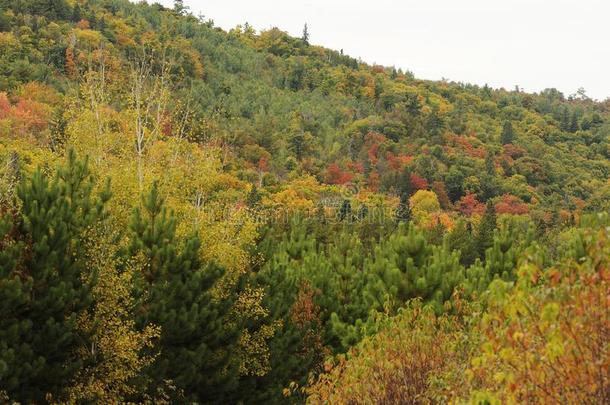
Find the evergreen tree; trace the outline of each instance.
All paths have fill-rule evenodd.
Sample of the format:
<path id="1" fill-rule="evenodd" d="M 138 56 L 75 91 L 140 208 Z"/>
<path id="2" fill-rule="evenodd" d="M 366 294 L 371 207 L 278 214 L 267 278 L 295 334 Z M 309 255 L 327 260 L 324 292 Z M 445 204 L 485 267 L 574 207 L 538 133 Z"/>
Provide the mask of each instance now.
<path id="1" fill-rule="evenodd" d="M 368 215 L 369 210 L 366 204 L 362 204 L 359 209 L 356 216 L 358 221 L 362 221 L 366 219 Z"/>
<path id="2" fill-rule="evenodd" d="M 370 259 L 363 261 L 363 270 L 351 276 L 350 292 L 347 308 L 338 311 L 330 318 L 330 325 L 343 350 L 358 342 L 364 336 L 375 331 L 375 317 L 377 312 L 394 312 L 410 299 L 421 298 L 424 303 L 433 307 L 437 312 L 441 312 L 445 301 L 450 298 L 455 287 L 463 281 L 464 271 L 459 262 L 459 251 L 451 252 L 446 245 L 432 246 L 427 243 L 423 234 L 413 226 L 401 224 L 395 232 L 380 242 Z"/>
<path id="3" fill-rule="evenodd" d="M 444 128 L 445 124 L 442 118 L 439 113 L 438 107 L 434 106 L 426 119 L 425 124 L 425 128 L 432 142 L 439 143 L 440 141 L 440 136 Z"/>
<path id="4" fill-rule="evenodd" d="M 344 221 L 351 222 L 352 220 L 352 210 L 350 200 L 344 199 L 339 211 L 338 216 L 339 221 L 343 222 Z"/>
<path id="5" fill-rule="evenodd" d="M 253 185 L 253 186 L 248 194 L 247 198 L 246 203 L 249 208 L 255 209 L 259 207 L 261 202 L 262 198 L 258 189 L 256 185 Z"/>
<path id="6" fill-rule="evenodd" d="M 481 196 L 483 200 L 489 200 L 497 195 L 498 187 L 498 182 L 496 178 L 496 172 L 494 154 L 492 151 L 488 151 L 485 161 L 485 172 L 481 176 Z"/>
<path id="7" fill-rule="evenodd" d="M 72 22 L 76 23 L 82 20 L 82 11 L 80 6 L 78 2 L 77 1 L 73 9 L 71 19 Z"/>
<path id="8" fill-rule="evenodd" d="M 485 291 L 493 280 L 498 278 L 507 281 L 514 281 L 517 275 L 516 272 L 518 260 L 523 254 L 526 248 L 530 247 L 534 239 L 533 229 L 530 227 L 523 229 L 509 225 L 503 226 L 494 232 L 492 242 L 489 248 L 484 253 L 484 263 L 477 259 L 475 263 L 467 269 L 464 285 L 466 293 L 481 293 Z"/>
<path id="9" fill-rule="evenodd" d="M 303 38 L 301 38 L 305 45 L 309 45 L 309 40 L 310 34 L 309 36 L 308 26 L 306 22 L 303 29 L 302 37 Z"/>
<path id="10" fill-rule="evenodd" d="M 479 255 L 481 258 L 485 257 L 485 251 L 493 245 L 494 236 L 494 232 L 497 227 L 497 223 L 495 207 L 492 201 L 488 199 L 485 212 L 481 220 L 478 231 L 477 240 L 477 248 Z"/>
<path id="11" fill-rule="evenodd" d="M 565 105 L 562 109 L 560 119 L 560 130 L 568 132 L 570 128 L 570 115 L 567 107 Z"/>
<path id="12" fill-rule="evenodd" d="M 188 9 L 188 7 L 184 5 L 184 1 L 182 0 L 174 0 L 174 12 L 177 14 L 181 15 L 185 14 Z"/>
<path id="13" fill-rule="evenodd" d="M 395 215 L 395 219 L 396 223 L 403 222 L 407 223 L 411 221 L 411 209 L 409 199 L 414 191 L 413 186 L 411 180 L 411 173 L 409 169 L 405 167 L 398 177 L 397 183 L 397 191 L 400 199 L 399 204 L 396 210 Z"/>
<path id="14" fill-rule="evenodd" d="M 568 130 L 570 131 L 568 132 L 574 133 L 578 131 L 579 127 L 578 117 L 576 113 L 576 111 L 574 111 L 571 116 L 570 122 Z"/>
<path id="15" fill-rule="evenodd" d="M 460 251 L 460 263 L 465 266 L 469 266 L 473 264 L 478 257 L 478 252 L 476 244 L 476 239 L 472 232 L 472 225 L 463 220 L 459 220 L 452 231 L 447 236 L 447 243 L 450 249 Z"/>
<path id="16" fill-rule="evenodd" d="M 511 144 L 514 142 L 515 136 L 511 121 L 505 121 L 503 125 L 503 127 L 501 137 L 501 143 L 504 145 Z"/>
<path id="17" fill-rule="evenodd" d="M 410 222 L 412 218 L 412 214 L 409 199 L 405 194 L 400 195 L 400 201 L 395 213 L 395 221 L 398 223 L 402 222 L 406 223 Z"/>
<path id="18" fill-rule="evenodd" d="M 272 235 L 261 243 L 265 251 L 261 252 L 267 260 L 255 277 L 255 284 L 264 289 L 264 306 L 270 310 L 271 318 L 276 322 L 281 321 L 281 325 L 269 343 L 271 369 L 269 373 L 257 381 L 256 397 L 249 399 L 253 402 L 279 404 L 286 401 L 281 391 L 292 381 L 302 384 L 306 384 L 309 371 L 320 366 L 324 358 L 322 335 L 323 331 L 322 320 L 315 314 L 315 308 L 319 305 L 316 301 L 320 296 L 315 292 L 319 285 L 328 285 L 326 280 L 332 273 L 325 255 L 318 254 L 316 237 L 303 223 L 292 227 L 289 231 L 277 236 Z M 334 296 L 331 288 L 327 288 L 328 297 Z M 299 297 L 301 291 L 310 293 Z M 309 309 L 302 307 L 306 303 Z"/>
<path id="19" fill-rule="evenodd" d="M 486 174 L 491 177 L 495 176 L 496 172 L 494 158 L 495 157 L 493 152 L 492 151 L 488 151 L 486 155 L 485 162 L 485 164 Z"/>
<path id="20" fill-rule="evenodd" d="M 44 403 L 48 394 L 56 400 L 61 400 L 68 383 L 83 366 L 75 351 L 87 342 L 87 337 L 77 331 L 77 320 L 91 305 L 91 286 L 83 280 L 95 280 L 95 274 L 89 274 L 85 261 L 84 240 L 86 231 L 104 217 L 104 204 L 110 196 L 107 190 L 97 197 L 92 194 L 93 182 L 85 161 L 79 161 L 71 151 L 66 165 L 58 170 L 55 178 L 50 179 L 39 170 L 24 180 L 16 191 L 22 207 L 19 212 L 4 212 L 0 220 L 0 391 L 5 391 L 11 399 L 24 403 Z"/>
<path id="21" fill-rule="evenodd" d="M 139 305 L 137 321 L 140 326 L 152 324 L 162 327 L 159 345 L 160 353 L 148 372 L 154 390 L 163 387 L 165 381 L 171 381 L 178 389 L 183 390 L 187 400 L 202 403 L 222 403 L 235 387 L 238 373 L 232 357 L 238 337 L 236 326 L 228 321 L 227 315 L 231 305 L 231 291 L 227 292 L 229 299 L 221 300 L 212 297 L 211 290 L 223 273 L 222 269 L 211 263 L 203 263 L 200 258 L 200 241 L 197 235 L 187 237 L 181 249 L 176 236 L 176 221 L 172 213 L 167 210 L 155 184 L 142 203 L 142 209 L 136 209 L 131 224 L 132 240 L 128 255 L 135 259 L 142 258 L 145 266 L 138 281 Z"/>

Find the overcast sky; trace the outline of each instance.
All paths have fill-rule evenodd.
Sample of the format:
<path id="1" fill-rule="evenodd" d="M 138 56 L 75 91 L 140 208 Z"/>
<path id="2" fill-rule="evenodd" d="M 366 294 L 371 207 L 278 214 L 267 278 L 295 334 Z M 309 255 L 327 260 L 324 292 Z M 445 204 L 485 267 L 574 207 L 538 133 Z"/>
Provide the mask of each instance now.
<path id="1" fill-rule="evenodd" d="M 368 62 L 397 67 L 412 71 L 416 77 L 426 79 L 448 79 L 511 89 L 518 85 L 528 91 L 538 91 L 553 86 L 568 95 L 576 92 L 579 87 L 584 87 L 590 97 L 602 100 L 610 96 L 610 0 L 399 0 L 299 0 L 183 0 L 195 15 L 201 13 L 226 30 L 248 21 L 258 31 L 276 26 L 296 36 L 301 36 L 304 23 L 308 23 L 311 43 L 335 49 Z M 171 5 L 173 0 L 161 0 L 164 5 Z"/>

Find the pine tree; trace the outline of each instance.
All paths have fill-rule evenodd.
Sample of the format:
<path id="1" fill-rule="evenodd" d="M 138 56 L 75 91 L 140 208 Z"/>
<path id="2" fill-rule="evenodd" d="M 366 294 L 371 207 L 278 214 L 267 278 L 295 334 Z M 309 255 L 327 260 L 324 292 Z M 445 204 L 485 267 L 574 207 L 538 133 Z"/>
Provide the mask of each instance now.
<path id="1" fill-rule="evenodd" d="M 469 266 L 473 264 L 478 257 L 478 252 L 476 244 L 476 239 L 472 232 L 472 225 L 460 219 L 457 223 L 452 231 L 447 236 L 447 243 L 450 249 L 460 251 L 460 263 L 465 266 Z"/>
<path id="2" fill-rule="evenodd" d="M 301 38 L 305 45 L 309 45 L 309 40 L 310 34 L 309 36 L 308 26 L 306 22 L 303 29 L 302 37 L 303 38 Z"/>
<path id="3" fill-rule="evenodd" d="M 412 214 L 409 199 L 406 194 L 400 196 L 400 201 L 395 213 L 395 221 L 398 223 L 402 222 L 406 223 L 410 222 L 412 218 Z"/>
<path id="4" fill-rule="evenodd" d="M 255 209 L 259 208 L 262 198 L 258 189 L 256 185 L 253 185 L 253 186 L 248 194 L 247 198 L 246 203 L 249 208 Z"/>
<path id="5" fill-rule="evenodd" d="M 185 14 L 188 9 L 188 7 L 184 5 L 184 1 L 182 0 L 174 0 L 174 12 L 177 14 L 181 15 Z"/>
<path id="6" fill-rule="evenodd" d="M 534 240 L 534 235 L 533 228 L 529 227 L 524 229 L 509 225 L 504 225 L 499 229 L 495 230 L 491 244 L 484 254 L 484 264 L 477 258 L 475 263 L 466 270 L 466 277 L 463 285 L 467 293 L 481 293 L 485 291 L 493 280 L 498 278 L 507 281 L 514 281 L 517 275 L 516 272 L 518 260 L 523 254 L 526 249 L 531 246 Z"/>
<path id="7" fill-rule="evenodd" d="M 570 122 L 568 130 L 570 131 L 568 132 L 574 133 L 578 131 L 579 127 L 578 117 L 575 111 L 574 111 L 571 116 Z"/>
<path id="8" fill-rule="evenodd" d="M 411 221 L 411 209 L 409 200 L 414 190 L 411 179 L 411 173 L 409 169 L 405 167 L 398 177 L 397 182 L 397 191 L 400 199 L 395 214 L 395 219 L 396 223 L 403 222 L 407 223 Z"/>
<path id="9" fill-rule="evenodd" d="M 568 109 L 565 105 L 561 111 L 560 122 L 560 129 L 563 131 L 568 132 L 570 128 L 570 117 Z"/>
<path id="10" fill-rule="evenodd" d="M 501 137 L 501 143 L 504 145 L 511 144 L 514 142 L 515 136 L 511 121 L 505 121 L 503 127 Z"/>
<path id="11" fill-rule="evenodd" d="M 488 200 L 496 196 L 498 188 L 498 183 L 496 177 L 496 173 L 494 153 L 492 151 L 488 151 L 485 161 L 485 172 L 481 176 L 481 196 L 483 200 Z"/>
<path id="12" fill-rule="evenodd" d="M 344 199 L 339 211 L 338 216 L 339 221 L 344 222 L 342 221 L 351 222 L 352 220 L 352 210 L 350 200 Z"/>
<path id="13" fill-rule="evenodd" d="M 481 220 L 478 231 L 477 240 L 477 249 L 480 257 L 484 259 L 486 250 L 493 245 L 494 236 L 494 232 L 497 227 L 497 223 L 495 207 L 492 201 L 488 199 L 485 212 Z"/>
<path id="14" fill-rule="evenodd" d="M 439 312 L 442 311 L 443 305 L 463 279 L 464 271 L 459 262 L 459 251 L 451 252 L 446 245 L 432 246 L 427 243 L 423 234 L 413 226 L 401 224 L 393 234 L 381 241 L 370 258 L 363 260 L 363 271 L 357 272 L 351 276 L 349 299 L 346 303 L 346 308 L 336 312 L 330 319 L 332 330 L 341 344 L 341 348 L 345 350 L 375 329 L 374 320 L 377 312 L 394 312 L 410 299 L 419 298 Z"/>
<path id="15" fill-rule="evenodd" d="M 71 151 L 66 165 L 58 170 L 55 178 L 50 179 L 39 170 L 24 180 L 16 191 L 21 204 L 20 212 L 5 212 L 0 219 L 0 391 L 5 391 L 11 399 L 24 403 L 44 403 L 48 394 L 60 401 L 70 380 L 83 365 L 75 351 L 88 341 L 77 329 L 77 318 L 91 306 L 91 286 L 84 279 L 95 281 L 95 274 L 90 274 L 84 259 L 83 235 L 89 227 L 93 226 L 105 215 L 104 204 L 110 196 L 107 190 L 97 197 L 92 194 L 93 182 L 85 161 L 79 161 Z"/>
<path id="16" fill-rule="evenodd" d="M 435 106 L 429 114 L 425 122 L 425 128 L 429 136 L 433 142 L 441 141 L 439 137 L 442 133 L 442 131 L 445 125 L 443 120 L 439 113 L 439 109 Z"/>
<path id="17" fill-rule="evenodd" d="M 365 204 L 361 204 L 361 205 L 357 213 L 356 217 L 358 221 L 363 221 L 367 218 L 369 211 L 368 206 Z"/>
<path id="18" fill-rule="evenodd" d="M 223 300 L 215 299 L 210 292 L 223 273 L 222 269 L 211 263 L 203 263 L 200 258 L 200 241 L 197 235 L 187 237 L 181 249 L 176 234 L 176 219 L 165 207 L 155 183 L 150 192 L 142 202 L 142 209 L 136 209 L 131 223 L 132 241 L 129 251 L 129 256 L 143 259 L 145 264 L 138 283 L 139 298 L 138 323 L 141 327 L 151 324 L 161 326 L 160 353 L 148 371 L 153 390 L 163 386 L 168 379 L 186 394 L 186 400 L 207 403 L 223 402 L 235 386 L 238 373 L 232 357 L 238 337 L 236 326 L 228 321 L 227 315 L 231 305 L 231 291 L 227 292 L 230 298 Z"/>
<path id="19" fill-rule="evenodd" d="M 72 22 L 76 23 L 82 20 L 82 11 L 80 6 L 78 2 L 77 1 L 72 11 L 71 20 Z"/>

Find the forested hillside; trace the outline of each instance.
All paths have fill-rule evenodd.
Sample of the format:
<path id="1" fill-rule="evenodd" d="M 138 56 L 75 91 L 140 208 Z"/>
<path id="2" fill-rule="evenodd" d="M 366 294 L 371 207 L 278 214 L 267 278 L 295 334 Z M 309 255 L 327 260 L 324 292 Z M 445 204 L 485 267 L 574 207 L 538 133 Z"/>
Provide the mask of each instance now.
<path id="1" fill-rule="evenodd" d="M 610 401 L 609 353 L 610 101 L 592 101 L 582 89 L 568 96 L 552 88 L 536 94 L 443 81 L 417 80 L 410 72 L 368 64 L 337 51 L 309 44 L 307 33 L 297 39 L 277 29 L 258 32 L 246 23 L 226 33 L 209 20 L 193 16 L 179 0 L 172 9 L 124 0 L 0 0 L 0 402 L 15 403 L 396 403 L 602 403 Z"/>

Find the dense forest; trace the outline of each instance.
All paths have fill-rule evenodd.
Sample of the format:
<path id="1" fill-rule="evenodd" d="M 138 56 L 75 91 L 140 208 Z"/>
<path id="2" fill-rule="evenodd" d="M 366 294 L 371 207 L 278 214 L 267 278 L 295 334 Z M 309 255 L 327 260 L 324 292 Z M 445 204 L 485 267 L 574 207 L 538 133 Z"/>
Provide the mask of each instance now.
<path id="1" fill-rule="evenodd" d="M 0 0 L 0 403 L 39 404 L 191 403 L 204 404 L 399 404 L 610 403 L 610 100 L 592 101 L 583 89 L 567 96 L 552 88 L 536 94 L 446 81 L 423 81 L 400 69 L 370 65 L 337 51 L 309 44 L 307 29 L 299 39 L 276 28 L 258 32 L 247 24 L 225 32 L 208 19 L 194 16 L 180 0 L 172 8 L 120 0 Z"/>

